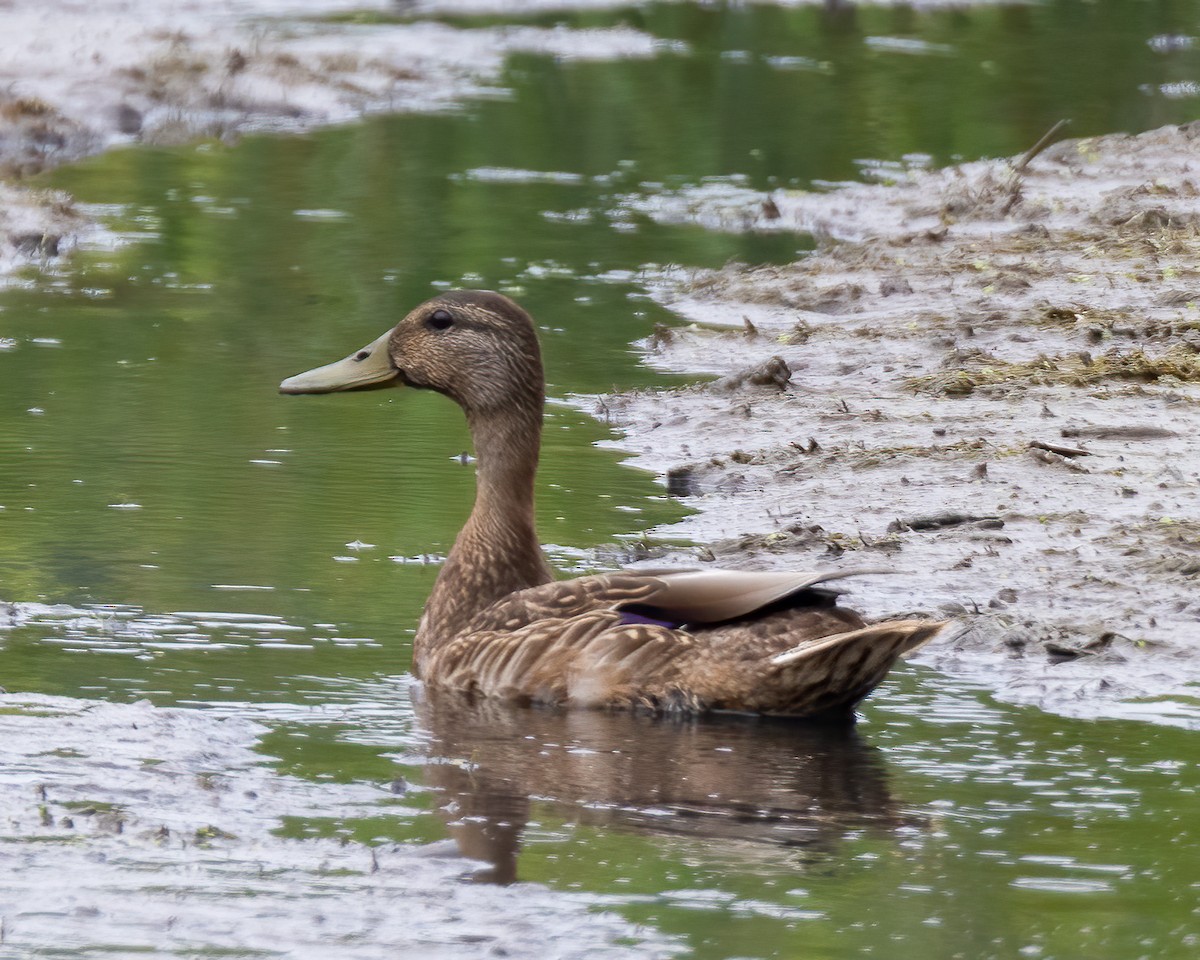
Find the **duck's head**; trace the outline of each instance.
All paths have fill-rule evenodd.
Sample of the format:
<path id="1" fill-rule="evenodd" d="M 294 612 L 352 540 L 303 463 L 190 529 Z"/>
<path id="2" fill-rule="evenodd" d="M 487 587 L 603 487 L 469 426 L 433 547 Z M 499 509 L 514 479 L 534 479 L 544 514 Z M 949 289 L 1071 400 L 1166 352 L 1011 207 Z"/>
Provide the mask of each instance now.
<path id="1" fill-rule="evenodd" d="M 286 379 L 279 385 L 281 394 L 323 393 L 404 385 L 442 392 L 460 404 L 469 414 L 501 411 L 518 403 L 536 402 L 539 409 L 545 392 L 539 344 L 531 318 L 518 304 L 497 292 L 469 290 L 448 292 L 421 304 L 375 341 L 341 360 Z"/>

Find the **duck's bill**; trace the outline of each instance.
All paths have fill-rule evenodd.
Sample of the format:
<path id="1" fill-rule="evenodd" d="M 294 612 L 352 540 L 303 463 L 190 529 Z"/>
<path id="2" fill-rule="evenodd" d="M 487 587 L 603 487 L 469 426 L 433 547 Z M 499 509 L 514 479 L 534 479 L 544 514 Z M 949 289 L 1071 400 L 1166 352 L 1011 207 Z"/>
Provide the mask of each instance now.
<path id="1" fill-rule="evenodd" d="M 283 381 L 279 387 L 280 392 L 286 394 L 313 394 L 364 389 L 400 385 L 399 371 L 393 364 L 390 356 L 389 341 L 391 334 L 390 330 L 375 341 L 344 359 L 298 374 Z"/>

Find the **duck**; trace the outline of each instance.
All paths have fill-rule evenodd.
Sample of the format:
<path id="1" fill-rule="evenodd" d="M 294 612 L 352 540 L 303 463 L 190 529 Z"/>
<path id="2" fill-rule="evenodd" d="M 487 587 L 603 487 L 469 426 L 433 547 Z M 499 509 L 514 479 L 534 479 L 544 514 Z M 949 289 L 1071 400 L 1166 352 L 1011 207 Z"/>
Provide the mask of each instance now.
<path id="1" fill-rule="evenodd" d="M 282 394 L 320 394 L 398 386 L 435 391 L 456 402 L 465 414 L 477 458 L 474 506 L 439 571 L 413 638 L 413 672 L 427 690 L 532 705 L 676 714 L 728 712 L 811 719 L 853 719 L 855 707 L 882 681 L 897 660 L 931 640 L 946 624 L 911 618 L 868 624 L 859 613 L 839 604 L 834 582 L 870 571 L 622 570 L 557 580 L 543 552 L 535 526 L 535 488 L 545 401 L 544 369 L 535 323 L 523 308 L 502 293 L 453 289 L 420 304 L 383 335 L 348 357 L 285 379 L 278 388 Z"/>

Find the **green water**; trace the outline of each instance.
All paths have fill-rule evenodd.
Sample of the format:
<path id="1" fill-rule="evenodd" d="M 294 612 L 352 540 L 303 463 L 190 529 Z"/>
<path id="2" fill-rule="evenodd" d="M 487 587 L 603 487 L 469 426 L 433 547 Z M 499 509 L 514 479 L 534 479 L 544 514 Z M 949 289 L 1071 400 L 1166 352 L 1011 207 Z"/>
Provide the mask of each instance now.
<path id="1" fill-rule="evenodd" d="M 272 719 L 263 750 L 282 770 L 321 780 L 408 781 L 418 788 L 354 820 L 288 821 L 284 833 L 418 842 L 452 836 L 494 860 L 496 873 L 583 892 L 634 920 L 680 936 L 691 957 L 1192 957 L 1200 943 L 1197 733 L 1134 723 L 1069 721 L 995 704 L 985 693 L 925 671 L 902 668 L 866 706 L 858 734 L 840 737 L 772 725 L 680 724 L 496 710 L 439 714 L 408 699 L 408 641 L 442 555 L 470 506 L 473 471 L 453 458 L 470 446 L 459 412 L 440 397 L 399 390 L 330 398 L 279 398 L 278 380 L 363 345 L 444 284 L 510 290 L 541 323 L 552 398 L 663 383 L 629 345 L 670 316 L 647 299 L 638 274 L 666 266 L 789 260 L 809 245 L 805 238 L 716 235 L 623 214 L 621 197 L 728 176 L 757 187 L 854 178 L 869 162 L 1016 154 L 1064 115 L 1079 135 L 1191 120 L 1198 101 L 1161 96 L 1160 85 L 1200 79 L 1200 52 L 1156 53 L 1151 37 L 1199 30 L 1200 3 L 1053 3 L 938 13 L 673 5 L 548 19 L 586 25 L 624 22 L 690 46 L 643 62 L 568 64 L 527 56 L 510 64 L 511 99 L 472 103 L 455 116 L 381 118 L 300 138 L 251 137 L 236 146 L 125 150 L 57 172 L 51 180 L 86 201 L 120 206 L 113 223 L 137 242 L 77 256 L 61 274 L 36 275 L 0 295 L 0 598 L 63 605 L 1 635 L 0 684 L 11 690 L 192 705 Z M 574 405 L 551 406 L 539 490 L 539 526 L 563 570 L 615 564 L 645 530 L 682 515 L 657 482 L 593 445 L 611 433 Z M 430 753 L 478 765 L 465 779 L 455 764 L 426 764 Z M 439 796 L 472 815 L 448 827 Z M 494 170 L 553 172 L 557 177 L 499 176 Z"/>

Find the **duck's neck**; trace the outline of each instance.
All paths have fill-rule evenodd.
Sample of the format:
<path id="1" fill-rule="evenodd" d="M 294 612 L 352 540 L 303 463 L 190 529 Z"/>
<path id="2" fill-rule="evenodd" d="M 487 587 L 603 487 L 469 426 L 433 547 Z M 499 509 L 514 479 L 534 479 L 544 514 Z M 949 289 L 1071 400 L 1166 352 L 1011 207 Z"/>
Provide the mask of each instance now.
<path id="1" fill-rule="evenodd" d="M 473 511 L 456 540 L 430 594 L 415 640 L 414 659 L 419 674 L 424 658 L 435 648 L 460 634 L 475 614 L 511 592 L 550 581 L 553 576 L 542 552 L 535 528 L 534 487 L 542 425 L 542 400 L 540 395 L 519 410 L 510 409 L 490 414 L 467 414 L 477 455 L 477 491 Z"/>

